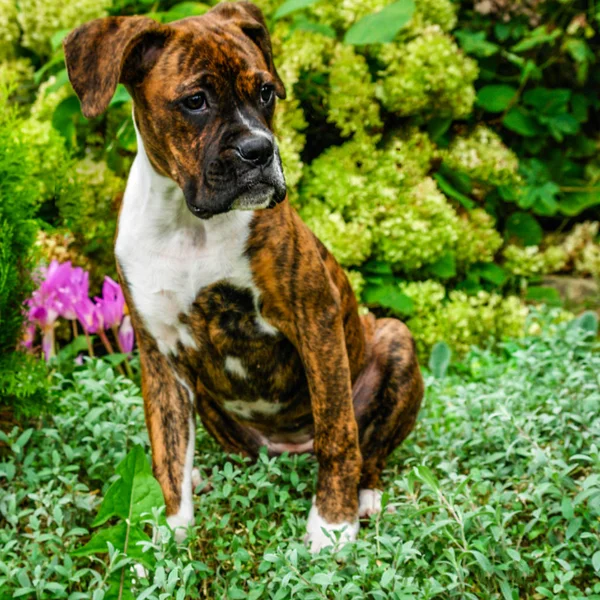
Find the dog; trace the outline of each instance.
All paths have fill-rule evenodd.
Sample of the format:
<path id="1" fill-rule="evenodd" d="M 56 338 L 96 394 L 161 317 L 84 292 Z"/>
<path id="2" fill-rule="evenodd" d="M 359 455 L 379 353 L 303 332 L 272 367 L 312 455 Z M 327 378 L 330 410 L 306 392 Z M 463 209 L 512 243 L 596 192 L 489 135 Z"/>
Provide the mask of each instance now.
<path id="1" fill-rule="evenodd" d="M 180 541 L 194 522 L 192 488 L 196 411 L 204 426 L 225 451 L 255 458 L 264 445 L 270 454 L 313 452 L 318 462 L 318 482 L 307 522 L 305 541 L 312 551 L 357 538 L 359 518 L 381 511 L 381 473 L 387 457 L 413 429 L 424 392 L 411 332 L 400 320 L 359 315 L 357 301 L 345 273 L 327 249 L 304 224 L 288 202 L 282 166 L 272 128 L 276 99 L 285 99 L 286 91 L 274 65 L 270 37 L 261 11 L 249 2 L 221 3 L 203 15 L 162 25 L 147 17 L 109 17 L 91 21 L 72 31 L 63 42 L 68 74 L 85 116 L 92 119 L 105 111 L 120 81 L 132 96 L 138 146 L 120 211 L 115 247 L 117 266 L 139 345 L 145 415 L 151 444 L 153 471 L 163 490 L 168 522 Z"/>

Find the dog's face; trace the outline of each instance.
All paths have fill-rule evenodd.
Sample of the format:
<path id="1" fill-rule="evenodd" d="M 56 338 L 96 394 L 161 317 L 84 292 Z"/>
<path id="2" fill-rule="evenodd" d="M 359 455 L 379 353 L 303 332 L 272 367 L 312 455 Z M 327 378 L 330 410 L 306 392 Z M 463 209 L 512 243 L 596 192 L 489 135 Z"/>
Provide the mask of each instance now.
<path id="1" fill-rule="evenodd" d="M 150 161 L 158 172 L 172 178 L 182 189 L 189 209 L 198 217 L 205 218 L 234 209 L 269 208 L 285 198 L 286 190 L 279 154 L 271 129 L 276 97 L 285 97 L 285 91 L 272 62 L 270 40 L 260 11 L 248 2 L 222 3 L 204 15 L 162 25 L 142 17 L 116 17 L 93 21 L 74 31 L 65 42 L 66 61 L 73 86 L 81 100 L 85 116 L 96 116 L 106 108 L 118 81 L 126 84 L 134 100 L 134 115 Z"/>

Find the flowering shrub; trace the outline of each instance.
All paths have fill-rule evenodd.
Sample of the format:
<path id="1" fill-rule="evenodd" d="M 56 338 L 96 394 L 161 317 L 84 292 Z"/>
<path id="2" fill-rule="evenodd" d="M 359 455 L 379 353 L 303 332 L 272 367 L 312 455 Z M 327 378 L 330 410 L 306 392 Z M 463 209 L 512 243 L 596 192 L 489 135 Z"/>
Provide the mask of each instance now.
<path id="1" fill-rule="evenodd" d="M 41 280 L 39 286 L 28 301 L 28 320 L 25 344 L 29 349 L 33 347 L 36 329 L 42 333 L 42 350 L 46 361 L 50 361 L 56 354 L 55 335 L 58 319 L 62 318 L 71 322 L 74 339 L 78 334 L 77 322 L 79 323 L 87 341 L 89 356 L 95 356 L 90 334 L 98 334 L 107 352 L 113 355 L 114 349 L 106 332 L 111 331 L 121 353 L 130 354 L 134 344 L 134 336 L 130 316 L 125 314 L 125 301 L 120 285 L 107 276 L 104 280 L 101 297 L 89 298 L 89 273 L 81 268 L 72 266 L 70 262 L 60 264 L 56 261 L 52 261 L 49 266 L 41 269 Z"/>
<path id="2" fill-rule="evenodd" d="M 444 288 L 444 310 L 461 310 L 471 301 L 497 314 L 497 326 L 472 330 L 464 339 L 479 343 L 514 332 L 524 310 L 516 297 L 524 295 L 529 280 L 551 272 L 571 272 L 586 277 L 598 277 L 600 248 L 593 222 L 578 249 L 567 249 L 564 236 L 545 235 L 535 215 L 575 216 L 597 203 L 599 174 L 595 132 L 579 136 L 583 123 L 593 123 L 599 107 L 572 84 L 573 80 L 588 91 L 594 66 L 590 53 L 597 43 L 594 23 L 577 17 L 581 2 L 570 3 L 559 15 L 563 29 L 549 31 L 545 24 L 552 16 L 551 3 L 538 3 L 526 11 L 510 10 L 503 21 L 497 9 L 482 17 L 485 4 L 436 0 L 347 0 L 292 2 L 257 0 L 269 24 L 277 67 L 289 96 L 278 105 L 274 122 L 292 204 L 348 271 L 355 290 L 372 310 L 423 320 L 402 290 L 402 284 L 435 281 Z M 38 235 L 38 246 L 47 263 L 68 261 L 88 271 L 90 289 L 99 290 L 106 275 L 114 276 L 112 248 L 117 209 L 135 147 L 130 100 L 124 88 L 119 88 L 106 115 L 86 122 L 66 78 L 59 41 L 69 28 L 98 15 L 146 13 L 150 5 L 143 0 L 56 2 L 1 0 L 3 30 L 0 40 L 0 79 L 20 81 L 13 98 L 23 109 L 22 136 L 28 141 L 45 231 Z M 200 4 L 159 1 L 152 5 L 152 16 L 165 22 L 202 9 Z M 363 19 L 380 19 L 365 35 Z M 438 336 L 451 336 L 451 331 L 426 326 Z M 431 332 L 421 349 L 425 353 L 434 341 Z M 543 146 L 569 149 L 550 155 Z M 552 66 L 559 55 L 564 72 Z M 558 221 L 547 220 L 543 225 L 551 230 Z M 569 236 L 572 221 L 561 226 Z M 511 296 L 507 305 L 494 299 Z M 512 310 L 513 321 L 502 316 Z"/>

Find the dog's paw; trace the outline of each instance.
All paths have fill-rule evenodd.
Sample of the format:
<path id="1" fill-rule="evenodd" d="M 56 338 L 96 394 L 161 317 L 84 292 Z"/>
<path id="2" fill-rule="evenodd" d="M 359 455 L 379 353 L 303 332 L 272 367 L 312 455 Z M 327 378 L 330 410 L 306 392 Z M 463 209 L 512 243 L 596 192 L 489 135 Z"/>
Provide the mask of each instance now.
<path id="1" fill-rule="evenodd" d="M 167 517 L 167 522 L 174 534 L 174 538 L 177 543 L 181 543 L 188 537 L 188 528 L 194 525 L 194 519 L 184 515 L 176 514 Z"/>
<path id="2" fill-rule="evenodd" d="M 361 489 L 359 492 L 359 518 L 367 518 L 372 515 L 381 513 L 382 509 L 382 499 L 383 493 L 381 490 L 373 489 Z M 391 513 L 395 512 L 395 508 L 391 505 L 387 505 L 386 512 Z"/>
<path id="3" fill-rule="evenodd" d="M 372 515 L 380 513 L 382 509 L 382 491 L 375 489 L 361 489 L 359 492 L 359 517 L 362 518 L 368 517 Z"/>
<path id="4" fill-rule="evenodd" d="M 196 494 L 204 494 L 209 492 L 213 490 L 212 483 L 207 479 L 203 479 L 198 468 L 194 468 L 191 474 L 192 484 L 192 488 Z"/>
<path id="5" fill-rule="evenodd" d="M 330 546 L 340 546 L 347 542 L 355 540 L 359 529 L 359 523 L 357 519 L 354 523 L 347 522 L 332 524 L 324 520 L 319 514 L 318 510 L 313 497 L 313 504 L 309 513 L 307 524 L 307 532 L 304 538 L 304 542 L 309 548 L 312 553 L 317 553 L 323 548 Z"/>

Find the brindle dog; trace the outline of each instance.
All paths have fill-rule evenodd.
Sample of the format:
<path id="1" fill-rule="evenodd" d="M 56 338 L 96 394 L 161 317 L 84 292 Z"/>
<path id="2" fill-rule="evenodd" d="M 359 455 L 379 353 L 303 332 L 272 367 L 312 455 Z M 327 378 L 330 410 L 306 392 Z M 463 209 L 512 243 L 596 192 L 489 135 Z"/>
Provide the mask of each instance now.
<path id="1" fill-rule="evenodd" d="M 93 21 L 71 32 L 64 44 L 69 76 L 87 118 L 105 111 L 119 81 L 126 85 L 133 99 L 138 148 L 121 209 L 116 247 L 117 263 L 140 347 L 145 414 L 151 442 L 154 473 L 164 493 L 169 524 L 181 534 L 193 520 L 192 477 L 196 409 L 207 431 L 229 452 L 255 457 L 263 445 L 272 453 L 314 451 L 319 465 L 317 489 L 307 526 L 307 542 L 314 551 L 332 542 L 329 532 L 340 531 L 342 540 L 355 539 L 359 517 L 381 510 L 381 473 L 387 457 L 413 429 L 424 391 L 412 336 L 400 320 L 359 316 L 355 297 L 343 270 L 288 203 L 278 150 L 271 130 L 276 97 L 285 98 L 285 90 L 273 63 L 270 39 L 261 11 L 248 2 L 222 3 L 206 14 L 164 25 L 144 17 L 112 17 Z"/>

